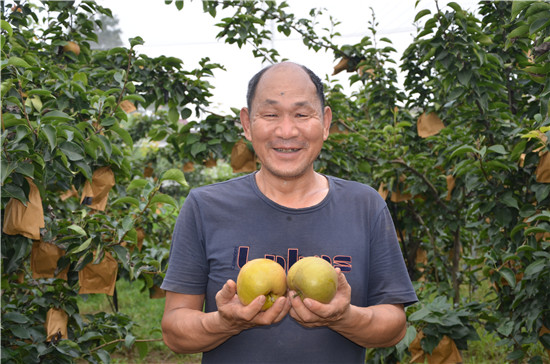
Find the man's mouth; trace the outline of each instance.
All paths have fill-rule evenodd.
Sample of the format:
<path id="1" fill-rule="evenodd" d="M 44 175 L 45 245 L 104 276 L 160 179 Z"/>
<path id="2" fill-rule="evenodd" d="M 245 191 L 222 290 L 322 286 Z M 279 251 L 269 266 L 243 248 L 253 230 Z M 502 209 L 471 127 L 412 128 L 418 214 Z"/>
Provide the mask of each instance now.
<path id="1" fill-rule="evenodd" d="M 285 153 L 291 153 L 299 151 L 302 148 L 274 148 L 275 151 Z"/>

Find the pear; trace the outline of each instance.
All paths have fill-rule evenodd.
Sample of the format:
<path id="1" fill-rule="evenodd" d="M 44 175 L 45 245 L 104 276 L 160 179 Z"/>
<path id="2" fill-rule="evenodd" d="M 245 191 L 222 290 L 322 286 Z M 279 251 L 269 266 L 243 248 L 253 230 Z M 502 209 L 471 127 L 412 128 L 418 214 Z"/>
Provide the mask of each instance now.
<path id="1" fill-rule="evenodd" d="M 266 301 L 262 307 L 262 311 L 267 310 L 280 297 L 285 295 L 287 290 L 286 281 L 286 276 L 284 268 L 279 264 L 272 260 L 262 258 L 258 258 L 247 262 L 241 269 L 237 278 L 237 294 L 241 303 L 247 305 L 260 295 L 266 295 Z"/>
<path id="2" fill-rule="evenodd" d="M 338 283 L 338 275 L 332 264 L 321 258 L 312 256 L 310 257 L 305 257 L 299 260 L 290 267 L 287 277 L 287 284 L 290 290 L 294 290 L 302 299 L 309 298 L 316 300 L 323 303 L 329 303 L 336 294 Z"/>

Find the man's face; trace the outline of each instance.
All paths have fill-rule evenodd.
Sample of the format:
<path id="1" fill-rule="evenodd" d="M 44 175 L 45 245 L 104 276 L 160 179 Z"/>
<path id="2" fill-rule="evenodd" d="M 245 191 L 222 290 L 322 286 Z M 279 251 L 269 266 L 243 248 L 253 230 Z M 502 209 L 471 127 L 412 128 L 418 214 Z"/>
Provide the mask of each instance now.
<path id="1" fill-rule="evenodd" d="M 314 84 L 304 70 L 297 65 L 289 63 L 277 65 L 268 70 L 261 78 L 257 87 L 256 94 L 251 106 L 251 110 L 242 109 L 241 116 L 246 138 L 252 142 L 255 151 L 262 165 L 262 170 L 276 177 L 286 179 L 296 179 L 309 171 L 313 171 L 313 163 L 320 152 L 323 143 L 328 137 L 332 115 L 330 108 L 326 107 L 323 114 Z"/>

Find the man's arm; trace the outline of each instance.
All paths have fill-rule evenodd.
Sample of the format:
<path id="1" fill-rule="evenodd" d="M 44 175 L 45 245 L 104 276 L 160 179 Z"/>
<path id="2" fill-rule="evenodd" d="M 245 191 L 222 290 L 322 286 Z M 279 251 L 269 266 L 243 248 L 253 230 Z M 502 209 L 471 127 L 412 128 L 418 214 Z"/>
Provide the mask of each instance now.
<path id="1" fill-rule="evenodd" d="M 236 294 L 236 283 L 230 279 L 216 295 L 217 311 L 207 313 L 203 312 L 204 295 L 193 295 L 177 293 L 166 291 L 165 309 L 162 321 L 163 338 L 167 346 L 176 353 L 192 353 L 208 351 L 218 346 L 234 335 L 248 328 L 260 325 L 268 325 L 280 321 L 288 312 L 290 306 L 287 297 L 280 297 L 271 308 L 262 313 L 261 308 L 265 301 L 265 296 L 259 296 L 247 306 L 241 304 Z"/>
<path id="2" fill-rule="evenodd" d="M 396 345 L 404 336 L 406 332 L 406 316 L 402 304 L 386 304 L 364 307 L 350 305 L 351 289 L 344 275 L 338 268 L 339 283 L 337 294 L 329 304 L 323 304 L 317 301 L 305 298 L 303 302 L 299 297 L 295 297 L 294 292 L 290 293 L 292 307 L 289 314 L 302 325 L 308 327 L 327 326 L 359 345 L 366 347 L 384 347 Z"/>

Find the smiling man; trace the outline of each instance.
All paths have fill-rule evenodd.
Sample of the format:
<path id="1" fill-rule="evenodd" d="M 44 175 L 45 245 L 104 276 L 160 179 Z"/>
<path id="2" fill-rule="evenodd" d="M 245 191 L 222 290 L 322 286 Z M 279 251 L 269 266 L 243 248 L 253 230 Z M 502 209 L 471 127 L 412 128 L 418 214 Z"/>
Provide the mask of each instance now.
<path id="1" fill-rule="evenodd" d="M 262 69 L 250 80 L 246 107 L 241 110 L 241 120 L 246 138 L 250 140 L 261 164 L 260 171 L 220 183 L 193 189 L 186 200 L 175 226 L 168 270 L 162 286 L 167 292 L 162 328 L 165 342 L 174 351 L 184 353 L 203 352 L 203 363 L 364 363 L 365 348 L 395 345 L 404 336 L 406 329 L 405 306 L 417 300 L 402 257 L 391 218 L 384 200 L 370 186 L 317 173 L 312 166 L 329 134 L 332 111 L 325 103 L 321 80 L 304 66 L 286 62 Z M 293 292 L 281 297 L 267 311 L 260 311 L 266 297 L 260 296 L 245 307 L 237 298 L 235 281 L 241 267 L 250 259 L 271 258 L 288 270 L 300 257 L 319 255 L 334 266 L 338 274 L 338 290 L 331 302 L 325 304 L 309 299 L 302 300 Z"/>

